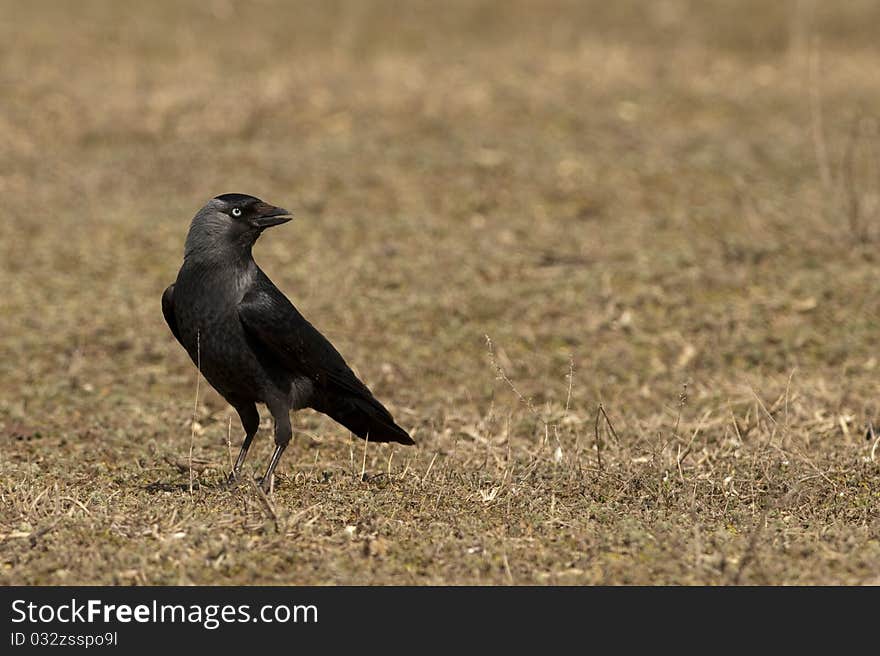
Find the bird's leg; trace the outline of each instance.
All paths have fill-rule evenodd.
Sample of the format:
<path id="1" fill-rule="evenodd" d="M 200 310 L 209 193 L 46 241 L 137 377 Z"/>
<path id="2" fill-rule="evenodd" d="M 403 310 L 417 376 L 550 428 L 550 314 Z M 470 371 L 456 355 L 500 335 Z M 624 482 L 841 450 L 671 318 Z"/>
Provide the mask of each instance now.
<path id="1" fill-rule="evenodd" d="M 246 433 L 241 449 L 231 472 L 228 477 L 227 482 L 230 484 L 238 480 L 242 466 L 254 437 L 258 430 L 260 421 L 259 414 L 254 404 L 249 405 L 236 408 L 240 416 L 242 424 Z"/>
<path id="2" fill-rule="evenodd" d="M 254 436 L 253 434 L 247 434 L 245 438 L 232 470 L 228 476 L 228 482 L 231 483 L 237 481 L 241 472 L 241 468 L 245 459 Z"/>
<path id="3" fill-rule="evenodd" d="M 287 444 L 276 445 L 269 465 L 265 474 L 260 484 L 263 490 L 267 495 L 271 492 L 273 487 L 274 471 L 283 453 L 287 446 Z"/>
<path id="4" fill-rule="evenodd" d="M 283 453 L 291 439 L 292 435 L 292 430 L 289 415 L 289 411 L 286 407 L 276 413 L 273 409 L 273 416 L 275 420 L 275 440 L 276 446 L 266 472 L 261 481 L 260 485 L 264 492 L 268 494 L 272 491 L 274 472 Z"/>

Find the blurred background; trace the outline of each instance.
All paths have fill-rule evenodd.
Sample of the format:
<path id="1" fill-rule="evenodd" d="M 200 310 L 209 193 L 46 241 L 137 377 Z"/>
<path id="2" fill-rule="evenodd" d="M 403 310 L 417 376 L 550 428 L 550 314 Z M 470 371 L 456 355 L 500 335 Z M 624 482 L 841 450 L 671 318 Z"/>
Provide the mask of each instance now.
<path id="1" fill-rule="evenodd" d="M 601 401 L 616 423 L 621 463 L 665 431 L 704 434 L 710 451 L 738 433 L 776 438 L 784 409 L 786 436 L 823 463 L 867 457 L 864 434 L 877 403 L 880 211 L 880 6 L 875 2 L 680 0 L 598 2 L 505 0 L 395 1 L 14 2 L 0 1 L 0 392 L 0 437 L 9 440 L 7 480 L 53 471 L 57 462 L 78 462 L 83 479 L 106 474 L 147 483 L 176 477 L 174 467 L 147 475 L 136 468 L 184 455 L 190 438 L 194 369 L 167 329 L 160 313 L 159 295 L 176 276 L 189 219 L 210 197 L 229 192 L 248 193 L 296 211 L 296 221 L 264 236 L 254 252 L 259 263 L 308 318 L 327 335 L 417 439 L 427 460 L 460 444 L 518 445 L 531 455 L 552 422 L 569 432 L 559 454 L 590 453 L 594 414 Z M 223 460 L 229 409 L 203 385 L 196 455 Z M 350 460 L 345 436 L 328 422 L 304 413 L 299 425 L 341 463 Z M 307 440 L 289 458 L 291 466 L 318 458 Z"/>

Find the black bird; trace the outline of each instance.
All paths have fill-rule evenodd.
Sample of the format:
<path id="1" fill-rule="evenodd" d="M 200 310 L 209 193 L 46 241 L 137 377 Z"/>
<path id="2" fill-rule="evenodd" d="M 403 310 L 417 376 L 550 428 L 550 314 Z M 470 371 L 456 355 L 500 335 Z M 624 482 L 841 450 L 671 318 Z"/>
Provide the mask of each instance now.
<path id="1" fill-rule="evenodd" d="M 224 194 L 209 201 L 193 218 L 186 241 L 183 264 L 174 283 L 162 295 L 162 311 L 171 331 L 207 380 L 238 412 L 246 435 L 229 480 L 236 480 L 260 422 L 256 403 L 264 403 L 274 419 L 275 450 L 260 486 L 269 491 L 276 466 L 292 436 L 289 412 L 309 407 L 329 416 L 360 437 L 375 442 L 395 442 L 412 446 L 415 442 L 353 372 L 330 342 L 297 311 L 254 261 L 251 247 L 266 228 L 289 222 L 291 213 L 245 194 Z"/>

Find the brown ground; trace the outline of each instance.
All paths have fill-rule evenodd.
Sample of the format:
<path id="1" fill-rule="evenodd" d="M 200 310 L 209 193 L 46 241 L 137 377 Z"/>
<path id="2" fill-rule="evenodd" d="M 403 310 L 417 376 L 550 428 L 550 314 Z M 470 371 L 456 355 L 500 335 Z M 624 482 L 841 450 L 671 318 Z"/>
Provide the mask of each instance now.
<path id="1" fill-rule="evenodd" d="M 880 449 L 864 433 L 878 401 L 880 107 L 880 9 L 875 2 L 531 2 L 521 1 L 254 3 L 0 2 L 0 351 L 0 583 L 694 584 L 880 583 Z M 282 462 L 278 490 L 265 502 L 251 486 L 219 488 L 229 459 L 242 437 L 237 417 L 204 383 L 193 426 L 196 371 L 163 322 L 158 298 L 177 273 L 188 219 L 211 195 L 244 191 L 297 210 L 299 221 L 266 233 L 255 252 L 260 263 L 305 314 L 328 335 L 419 443 L 414 449 L 368 446 L 310 411 L 294 418 L 300 432 Z M 247 464 L 262 471 L 272 447 L 267 422 Z M 617 436 L 603 418 L 596 433 L 597 404 L 603 403 Z"/>

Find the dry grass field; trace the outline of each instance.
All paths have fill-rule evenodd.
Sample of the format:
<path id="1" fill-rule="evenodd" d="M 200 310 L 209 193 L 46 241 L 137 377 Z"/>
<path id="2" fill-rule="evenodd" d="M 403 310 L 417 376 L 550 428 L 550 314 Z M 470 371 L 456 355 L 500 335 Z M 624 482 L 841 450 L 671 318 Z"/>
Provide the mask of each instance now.
<path id="1" fill-rule="evenodd" d="M 679 0 L 603 2 L 502 0 L 277 2 L 1 2 L 0 7 L 0 478 L 0 584 L 880 584 L 880 447 L 865 435 L 867 422 L 880 420 L 880 55 L 877 2 Z M 419 443 L 412 449 L 366 444 L 311 410 L 298 413 L 273 496 L 220 485 L 243 435 L 236 414 L 202 381 L 196 406 L 196 371 L 163 322 L 159 300 L 180 265 L 188 221 L 208 198 L 227 191 L 249 193 L 297 211 L 296 221 L 265 233 L 255 258 L 309 319 L 328 336 Z M 263 471 L 272 449 L 266 412 L 246 471 Z"/>

